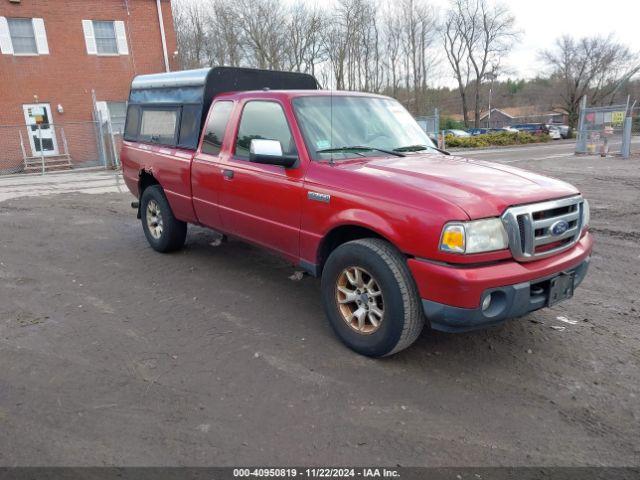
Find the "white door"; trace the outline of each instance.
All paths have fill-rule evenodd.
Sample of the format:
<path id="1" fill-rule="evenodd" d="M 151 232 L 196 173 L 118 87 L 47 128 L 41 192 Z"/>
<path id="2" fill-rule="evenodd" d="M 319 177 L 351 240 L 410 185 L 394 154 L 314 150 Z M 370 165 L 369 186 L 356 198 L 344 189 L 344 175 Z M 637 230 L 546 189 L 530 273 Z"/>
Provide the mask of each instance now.
<path id="1" fill-rule="evenodd" d="M 52 118 L 50 104 L 28 104 L 23 106 L 28 135 L 33 157 L 42 155 L 46 156 L 57 155 L 59 152 L 54 127 L 51 123 Z"/>

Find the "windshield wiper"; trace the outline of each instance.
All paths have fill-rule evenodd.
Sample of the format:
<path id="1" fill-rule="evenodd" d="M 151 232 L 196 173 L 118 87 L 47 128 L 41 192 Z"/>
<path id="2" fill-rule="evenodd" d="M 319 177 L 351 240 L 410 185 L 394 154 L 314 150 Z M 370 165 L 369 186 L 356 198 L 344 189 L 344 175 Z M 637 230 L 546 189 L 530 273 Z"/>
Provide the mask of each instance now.
<path id="1" fill-rule="evenodd" d="M 445 155 L 450 155 L 450 152 L 436 147 L 432 146 L 425 145 L 418 144 L 414 145 L 410 145 L 399 147 L 392 150 L 398 152 L 414 152 L 421 151 L 429 149 L 435 150 Z"/>
<path id="2" fill-rule="evenodd" d="M 354 151 L 354 153 L 358 154 L 357 150 L 364 151 L 377 151 L 388 154 L 400 157 L 405 157 L 404 154 L 397 151 L 392 150 L 388 150 L 370 146 L 361 146 L 358 145 L 354 146 L 346 146 L 317 150 L 316 153 L 331 153 L 349 151 L 349 150 Z"/>
<path id="3" fill-rule="evenodd" d="M 426 145 L 417 144 L 413 144 L 415 145 L 409 145 L 396 148 L 393 149 L 394 151 L 399 152 L 412 152 L 425 150 L 430 148 L 432 148 Z"/>

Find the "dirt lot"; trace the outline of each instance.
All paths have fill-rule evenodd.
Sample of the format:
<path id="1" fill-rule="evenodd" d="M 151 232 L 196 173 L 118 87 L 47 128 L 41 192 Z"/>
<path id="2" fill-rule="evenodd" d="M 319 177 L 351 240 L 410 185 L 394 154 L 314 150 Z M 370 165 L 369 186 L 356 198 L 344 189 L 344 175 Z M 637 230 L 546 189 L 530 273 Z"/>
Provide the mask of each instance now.
<path id="1" fill-rule="evenodd" d="M 318 280 L 306 277 L 298 282 L 289 278 L 295 269 L 279 260 L 239 241 L 212 247 L 213 233 L 191 228 L 185 251 L 164 257 L 148 248 L 126 194 L 69 194 L 5 200 L 0 206 L 0 465 L 329 465 L 640 465 L 640 161 L 544 157 L 533 161 L 519 161 L 516 165 L 565 179 L 578 185 L 592 202 L 592 223 L 597 243 L 590 274 L 571 301 L 490 330 L 458 335 L 426 331 L 412 349 L 385 360 L 370 360 L 346 350 L 333 335 L 321 312 Z"/>

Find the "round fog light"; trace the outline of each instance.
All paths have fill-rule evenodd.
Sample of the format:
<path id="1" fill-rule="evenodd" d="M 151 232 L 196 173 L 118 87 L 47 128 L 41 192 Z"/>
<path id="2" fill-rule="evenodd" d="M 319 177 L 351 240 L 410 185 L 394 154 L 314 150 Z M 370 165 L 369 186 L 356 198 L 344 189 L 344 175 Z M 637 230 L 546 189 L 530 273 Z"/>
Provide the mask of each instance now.
<path id="1" fill-rule="evenodd" d="M 492 296 L 493 295 L 489 294 L 484 299 L 482 303 L 482 311 L 486 311 L 490 306 L 491 304 Z"/>

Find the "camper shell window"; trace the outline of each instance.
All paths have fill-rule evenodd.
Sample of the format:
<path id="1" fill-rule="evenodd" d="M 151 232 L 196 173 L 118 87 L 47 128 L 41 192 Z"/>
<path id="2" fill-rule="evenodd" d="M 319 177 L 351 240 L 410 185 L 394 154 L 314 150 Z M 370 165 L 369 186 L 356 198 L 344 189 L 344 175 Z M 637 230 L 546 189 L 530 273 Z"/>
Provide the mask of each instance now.
<path id="1" fill-rule="evenodd" d="M 143 141 L 167 145 L 177 144 L 177 129 L 180 117 L 180 107 L 152 108 L 143 107 L 140 128 L 139 138 Z"/>
<path id="2" fill-rule="evenodd" d="M 221 93 L 265 89 L 318 89 L 318 84 L 315 78 L 308 74 L 228 67 L 204 68 L 203 69 L 137 76 L 133 80 L 130 92 L 124 136 L 125 140 L 159 144 L 195 150 L 209 109 L 215 96 Z"/>

